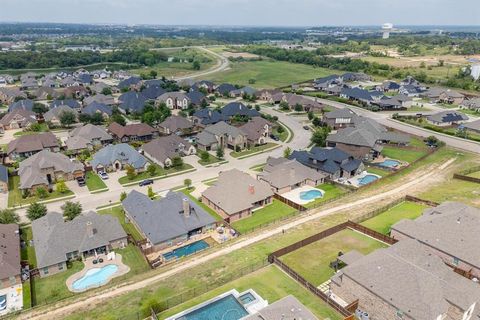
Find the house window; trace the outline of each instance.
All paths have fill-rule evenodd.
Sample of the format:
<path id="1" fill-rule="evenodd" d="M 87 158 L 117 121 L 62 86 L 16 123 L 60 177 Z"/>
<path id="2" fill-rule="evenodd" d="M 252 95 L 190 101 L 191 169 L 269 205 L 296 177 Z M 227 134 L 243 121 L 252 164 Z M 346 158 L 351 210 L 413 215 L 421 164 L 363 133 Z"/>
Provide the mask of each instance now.
<path id="1" fill-rule="evenodd" d="M 459 259 L 455 257 L 453 259 L 453 264 L 456 266 L 460 265 L 459 264 Z"/>
<path id="2" fill-rule="evenodd" d="M 63 270 L 64 268 L 63 263 L 58 263 L 58 268 L 59 270 Z"/>
<path id="3" fill-rule="evenodd" d="M 48 267 L 44 267 L 43 269 L 43 273 L 46 275 L 50 274 L 49 273 L 49 268 Z"/>

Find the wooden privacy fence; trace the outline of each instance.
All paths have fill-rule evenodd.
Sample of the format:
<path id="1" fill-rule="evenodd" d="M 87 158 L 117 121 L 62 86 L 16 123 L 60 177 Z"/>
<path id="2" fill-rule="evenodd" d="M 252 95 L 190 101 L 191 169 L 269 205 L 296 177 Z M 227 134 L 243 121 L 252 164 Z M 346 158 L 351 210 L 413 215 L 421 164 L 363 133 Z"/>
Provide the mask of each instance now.
<path id="1" fill-rule="evenodd" d="M 406 195 L 405 197 L 405 201 L 407 201 L 419 203 L 427 205 L 433 207 L 435 207 L 439 205 L 439 203 L 437 202 L 432 201 L 423 199 L 409 195 Z"/>
<path id="2" fill-rule="evenodd" d="M 274 199 L 276 199 L 283 203 L 284 203 L 293 208 L 299 211 L 306 211 L 307 209 L 307 208 L 288 199 L 276 193 L 274 193 Z"/>
<path id="3" fill-rule="evenodd" d="M 480 183 L 480 179 L 478 178 L 473 177 L 460 174 L 455 173 L 453 176 L 454 179 L 464 180 L 465 181 L 476 183 Z"/>

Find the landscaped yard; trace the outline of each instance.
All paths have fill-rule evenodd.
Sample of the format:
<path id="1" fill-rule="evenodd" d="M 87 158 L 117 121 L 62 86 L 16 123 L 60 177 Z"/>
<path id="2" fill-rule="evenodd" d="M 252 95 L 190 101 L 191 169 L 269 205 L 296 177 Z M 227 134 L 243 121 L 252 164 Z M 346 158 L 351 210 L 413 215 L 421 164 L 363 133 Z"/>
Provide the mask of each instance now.
<path id="1" fill-rule="evenodd" d="M 96 174 L 92 171 L 87 171 L 86 174 L 86 185 L 90 192 L 96 191 L 98 190 L 107 189 L 107 187 L 103 180 Z"/>
<path id="2" fill-rule="evenodd" d="M 391 226 L 403 219 L 415 219 L 421 215 L 422 213 L 428 206 L 420 203 L 405 201 L 374 217 L 361 223 L 363 225 L 369 228 L 379 232 L 383 234 L 389 234 Z"/>
<path id="3" fill-rule="evenodd" d="M 330 266 L 330 262 L 335 261 L 339 252 L 346 253 L 352 250 L 356 250 L 364 254 L 367 254 L 379 248 L 387 247 L 383 243 L 352 230 L 347 229 L 339 232 L 326 238 L 313 243 L 281 257 L 280 260 L 285 263 L 291 268 L 307 279 L 308 281 L 317 286 L 328 280 L 336 272 Z"/>
<path id="4" fill-rule="evenodd" d="M 319 185 L 315 188 L 323 190 L 325 192 L 323 197 L 310 202 L 308 204 L 304 205 L 306 208 L 311 208 L 316 206 L 333 198 L 339 197 L 341 195 L 347 193 L 347 190 L 335 184 L 326 183 Z"/>
<path id="5" fill-rule="evenodd" d="M 24 310 L 28 309 L 32 307 L 32 301 L 31 288 L 30 281 L 26 281 L 22 283 L 23 304 L 23 308 Z"/>
<path id="6" fill-rule="evenodd" d="M 366 167 L 365 170 L 369 173 L 375 174 L 381 176 L 379 177 L 383 177 L 391 173 L 390 171 L 382 169 L 378 167 L 370 166 Z"/>
<path id="7" fill-rule="evenodd" d="M 241 233 L 247 232 L 264 224 L 272 222 L 287 216 L 294 214 L 296 211 L 295 209 L 277 200 L 275 198 L 271 204 L 263 208 L 253 212 L 252 216 L 233 222 L 232 225 L 235 229 Z"/>
<path id="8" fill-rule="evenodd" d="M 45 123 L 43 123 L 38 125 L 38 130 L 34 131 L 28 130 L 22 130 L 15 133 L 14 132 L 14 136 L 19 136 L 28 135 L 37 134 L 50 131 L 50 130 L 47 124 Z"/>
<path id="9" fill-rule="evenodd" d="M 153 175 L 152 175 L 146 171 L 138 174 L 132 179 L 125 175 L 118 180 L 120 184 L 125 184 L 134 182 L 138 182 L 147 179 L 160 179 L 168 174 L 173 174 L 182 171 L 188 170 L 194 168 L 190 165 L 185 163 L 182 166 L 178 167 L 163 168 L 156 164 L 150 164 L 155 166 L 156 170 Z"/>
<path id="10" fill-rule="evenodd" d="M 133 244 L 129 244 L 129 245 L 122 249 L 115 249 L 114 251 L 122 256 L 122 262 L 130 267 L 130 271 L 126 274 L 117 278 L 112 279 L 112 281 L 119 282 L 134 275 L 145 272 L 151 270 L 145 258 L 138 247 Z"/>
<path id="11" fill-rule="evenodd" d="M 254 154 L 258 152 L 262 152 L 268 149 L 278 146 L 278 144 L 274 143 L 266 143 L 266 144 L 253 147 L 252 148 L 243 150 L 238 152 L 234 151 L 230 153 L 231 156 L 235 158 L 244 157 Z"/>
<path id="12" fill-rule="evenodd" d="M 220 221 L 224 219 L 217 213 L 212 209 L 205 204 L 201 202 L 193 196 L 191 194 L 195 189 L 196 188 L 192 187 L 188 189 L 186 189 L 186 188 L 179 191 L 181 192 L 188 196 L 189 198 L 201 207 L 218 221 Z"/>
<path id="13" fill-rule="evenodd" d="M 163 319 L 203 302 L 230 290 L 235 289 L 240 292 L 250 289 L 255 290 L 259 295 L 270 303 L 270 304 L 289 295 L 293 295 L 320 319 L 326 319 L 337 320 L 344 319 L 321 300 L 300 285 L 275 266 L 268 266 L 253 273 L 240 278 L 200 296 L 159 314 L 158 318 Z"/>
<path id="14" fill-rule="evenodd" d="M 70 196 L 74 194 L 73 192 L 67 189 L 66 193 L 61 193 L 54 190 L 50 193 L 48 193 L 47 197 L 43 199 L 38 198 L 36 195 L 30 196 L 26 198 L 22 198 L 22 192 L 19 188 L 20 178 L 19 176 L 13 176 L 9 178 L 8 207 L 12 207 L 22 205 L 30 204 L 34 202 L 42 201 L 46 201 L 54 199 L 59 198 Z"/>
<path id="15" fill-rule="evenodd" d="M 221 159 L 220 159 L 210 154 L 208 160 L 205 161 L 200 158 L 200 155 L 198 155 L 200 159 L 199 158 L 198 163 L 204 166 L 216 163 L 223 161 L 225 160 Z"/>
<path id="16" fill-rule="evenodd" d="M 412 149 L 398 148 L 394 146 L 384 146 L 382 153 L 384 156 L 390 158 L 411 163 L 423 156 L 428 152 L 426 151 L 419 150 L 415 149 Z"/>
<path id="17" fill-rule="evenodd" d="M 100 210 L 97 212 L 100 214 L 109 214 L 117 218 L 121 224 L 126 233 L 131 235 L 135 239 L 133 240 L 139 241 L 143 239 L 143 237 L 140 233 L 132 223 L 127 223 L 125 219 L 125 214 L 122 206 L 120 205 L 119 205 L 114 207 L 106 209 Z"/>
<path id="18" fill-rule="evenodd" d="M 34 247 L 30 245 L 30 240 L 33 240 L 32 229 L 31 227 L 24 227 L 20 229 L 21 235 L 21 240 L 26 242 L 26 246 L 25 248 L 21 248 L 21 260 L 23 260 L 28 261 L 31 268 L 36 268 L 37 263 L 36 258 L 35 251 Z"/>

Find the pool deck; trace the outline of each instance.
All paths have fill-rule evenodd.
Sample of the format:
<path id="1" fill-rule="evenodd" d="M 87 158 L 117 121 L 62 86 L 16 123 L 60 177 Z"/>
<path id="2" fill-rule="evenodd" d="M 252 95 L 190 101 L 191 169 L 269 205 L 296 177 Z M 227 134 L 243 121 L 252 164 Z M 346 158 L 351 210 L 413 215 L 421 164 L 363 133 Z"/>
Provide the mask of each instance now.
<path id="1" fill-rule="evenodd" d="M 319 191 L 322 193 L 322 197 L 324 196 L 325 192 L 326 191 L 311 186 L 305 185 L 306 186 L 299 187 L 285 193 L 281 194 L 281 196 L 291 201 L 300 205 L 308 204 L 309 203 L 314 201 L 319 198 L 308 200 L 304 200 L 300 198 L 300 193 L 303 192 L 311 191 L 312 190 Z"/>
<path id="2" fill-rule="evenodd" d="M 366 176 L 369 175 L 376 176 L 379 180 L 382 177 L 376 174 L 370 173 L 368 171 L 364 171 L 364 172 L 349 179 L 347 181 L 348 184 L 358 188 L 363 186 L 365 186 L 360 184 L 360 180 Z M 369 184 L 364 184 L 367 185 Z M 349 182 L 351 183 L 348 183 Z"/>
<path id="3" fill-rule="evenodd" d="M 85 265 L 81 271 L 76 273 L 71 276 L 66 280 L 66 284 L 69 290 L 76 293 L 83 292 L 94 288 L 103 286 L 109 282 L 114 278 L 125 274 L 129 272 L 130 268 L 122 262 L 122 256 L 116 252 L 115 259 L 111 260 L 107 260 L 107 255 L 101 254 L 96 257 L 103 258 L 104 262 L 100 264 L 93 264 L 93 260 L 95 260 L 95 257 L 89 257 L 83 261 Z M 108 278 L 106 282 L 101 285 L 97 286 L 92 286 L 88 288 L 81 290 L 77 290 L 73 289 L 73 283 L 84 276 L 88 270 L 95 268 L 100 268 L 110 264 L 118 266 L 117 272 Z"/>
<path id="4" fill-rule="evenodd" d="M 383 168 L 397 170 L 403 167 L 408 165 L 408 163 L 400 160 L 386 157 L 382 156 L 377 157 L 379 158 L 374 159 L 371 163 L 371 164 L 379 166 Z M 379 164 L 389 160 L 396 161 L 400 164 L 398 166 L 390 167 L 386 166 L 382 166 Z"/>

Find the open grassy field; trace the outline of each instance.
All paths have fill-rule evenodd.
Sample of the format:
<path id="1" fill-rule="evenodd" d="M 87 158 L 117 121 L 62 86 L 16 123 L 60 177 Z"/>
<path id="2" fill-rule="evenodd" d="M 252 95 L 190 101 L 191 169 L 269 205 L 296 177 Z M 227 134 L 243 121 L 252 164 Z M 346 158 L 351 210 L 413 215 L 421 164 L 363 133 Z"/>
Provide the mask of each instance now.
<path id="1" fill-rule="evenodd" d="M 301 286 L 275 266 L 268 266 L 242 278 L 238 279 L 189 301 L 175 307 L 158 315 L 159 319 L 164 319 L 175 314 L 205 301 L 230 290 L 235 289 L 241 292 L 245 290 L 252 289 L 256 291 L 261 297 L 267 300 L 270 304 L 289 295 L 293 295 L 299 300 L 320 319 L 340 320 L 342 317 L 331 309 L 321 300 Z"/>
<path id="2" fill-rule="evenodd" d="M 254 61 L 232 62 L 229 70 L 209 75 L 204 78 L 219 83 L 227 82 L 240 85 L 247 85 L 259 88 L 274 88 L 289 85 L 291 84 L 329 75 L 335 73 L 335 70 L 323 69 L 301 64 L 297 64 L 285 62 L 268 60 Z M 251 78 L 255 83 L 250 83 Z"/>
<path id="3" fill-rule="evenodd" d="M 420 203 L 405 201 L 386 211 L 372 218 L 361 223 L 363 225 L 369 228 L 379 232 L 383 234 L 388 234 L 392 225 L 403 219 L 414 219 L 420 216 L 422 213 L 428 206 Z"/>
<path id="4" fill-rule="evenodd" d="M 317 286 L 328 280 L 336 272 L 329 266 L 330 262 L 335 261 L 339 252 L 347 253 L 352 250 L 356 250 L 364 254 L 367 254 L 379 248 L 386 247 L 386 245 L 374 239 L 354 231 L 346 229 L 326 238 L 311 244 L 281 257 L 280 260 L 297 272 L 310 282 Z"/>
<path id="5" fill-rule="evenodd" d="M 271 204 L 261 209 L 257 210 L 253 213 L 251 217 L 246 218 L 233 222 L 232 225 L 235 229 L 241 233 L 244 233 L 250 231 L 255 228 L 282 218 L 290 215 L 296 212 L 295 209 L 275 199 Z"/>

